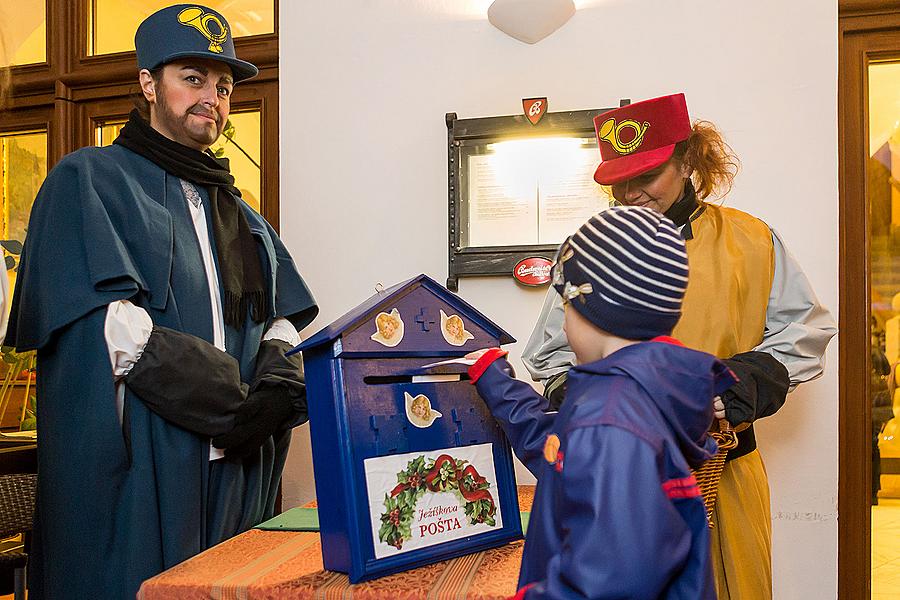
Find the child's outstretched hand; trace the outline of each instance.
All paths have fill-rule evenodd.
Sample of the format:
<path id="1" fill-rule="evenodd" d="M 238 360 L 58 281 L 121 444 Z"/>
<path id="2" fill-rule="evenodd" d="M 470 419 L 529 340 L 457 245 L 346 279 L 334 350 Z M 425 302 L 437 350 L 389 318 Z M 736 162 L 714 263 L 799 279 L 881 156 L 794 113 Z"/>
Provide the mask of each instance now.
<path id="1" fill-rule="evenodd" d="M 466 360 L 471 360 L 473 364 L 468 368 L 468 374 L 470 378 L 470 382 L 474 384 L 493 362 L 500 358 L 505 357 L 508 353 L 507 351 L 497 347 L 476 350 L 464 356 Z M 506 370 L 508 375 L 512 377 L 515 376 L 508 364 Z"/>
<path id="2" fill-rule="evenodd" d="M 473 361 L 477 361 L 486 352 L 492 348 L 484 348 L 469 353 L 464 356 L 465 359 Z"/>

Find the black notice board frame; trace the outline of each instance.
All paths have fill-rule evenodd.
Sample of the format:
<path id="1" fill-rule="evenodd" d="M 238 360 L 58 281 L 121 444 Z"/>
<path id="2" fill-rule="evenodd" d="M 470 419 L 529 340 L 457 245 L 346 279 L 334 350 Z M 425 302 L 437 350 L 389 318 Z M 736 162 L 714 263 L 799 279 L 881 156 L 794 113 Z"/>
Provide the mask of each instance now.
<path id="1" fill-rule="evenodd" d="M 534 256 L 541 256 L 552 259 L 558 246 L 551 244 L 497 246 L 462 247 L 462 218 L 460 190 L 461 169 L 466 168 L 460 161 L 462 144 L 491 143 L 513 139 L 559 136 L 594 136 L 593 118 L 615 107 L 595 109 L 546 113 L 537 125 L 532 125 L 524 114 L 520 115 L 459 119 L 456 113 L 446 113 L 445 118 L 448 134 L 448 233 L 449 251 L 447 288 L 457 292 L 459 277 L 511 275 L 516 264 L 523 259 Z M 630 104 L 630 99 L 621 99 L 619 107 Z"/>

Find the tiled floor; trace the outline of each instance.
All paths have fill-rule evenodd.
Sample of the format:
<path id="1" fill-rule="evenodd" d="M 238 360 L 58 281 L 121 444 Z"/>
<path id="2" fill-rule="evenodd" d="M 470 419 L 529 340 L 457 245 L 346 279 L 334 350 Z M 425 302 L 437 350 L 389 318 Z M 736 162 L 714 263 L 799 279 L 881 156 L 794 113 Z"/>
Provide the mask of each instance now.
<path id="1" fill-rule="evenodd" d="M 872 600 L 900 600 L 900 499 L 881 498 L 878 505 L 872 507 Z"/>

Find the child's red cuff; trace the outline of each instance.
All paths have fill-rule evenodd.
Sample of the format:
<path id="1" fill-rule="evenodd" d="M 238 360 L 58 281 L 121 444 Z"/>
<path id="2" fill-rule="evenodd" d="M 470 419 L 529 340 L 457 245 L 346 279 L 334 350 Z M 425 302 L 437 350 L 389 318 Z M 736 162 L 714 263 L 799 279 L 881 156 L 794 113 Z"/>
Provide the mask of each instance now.
<path id="1" fill-rule="evenodd" d="M 500 348 L 491 348 L 486 351 L 473 365 L 469 367 L 468 372 L 471 384 L 474 384 L 493 362 L 500 358 L 505 357 L 509 352 Z"/>
<path id="2" fill-rule="evenodd" d="M 527 590 L 535 585 L 535 583 L 530 583 L 517 590 L 516 594 L 508 600 L 524 600 Z"/>

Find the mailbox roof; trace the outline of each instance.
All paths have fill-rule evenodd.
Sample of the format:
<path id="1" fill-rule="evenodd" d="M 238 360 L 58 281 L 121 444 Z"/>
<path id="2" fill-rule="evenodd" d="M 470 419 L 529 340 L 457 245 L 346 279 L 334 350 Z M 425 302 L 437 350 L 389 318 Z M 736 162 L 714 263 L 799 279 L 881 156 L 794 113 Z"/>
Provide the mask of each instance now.
<path id="1" fill-rule="evenodd" d="M 425 274 L 421 274 L 413 278 L 395 285 L 374 295 L 358 306 L 315 334 L 290 351 L 292 353 L 305 350 L 327 343 L 331 343 L 346 331 L 371 318 L 373 314 L 420 286 L 427 289 L 499 339 L 501 345 L 517 341 L 512 336 L 472 306 Z"/>

